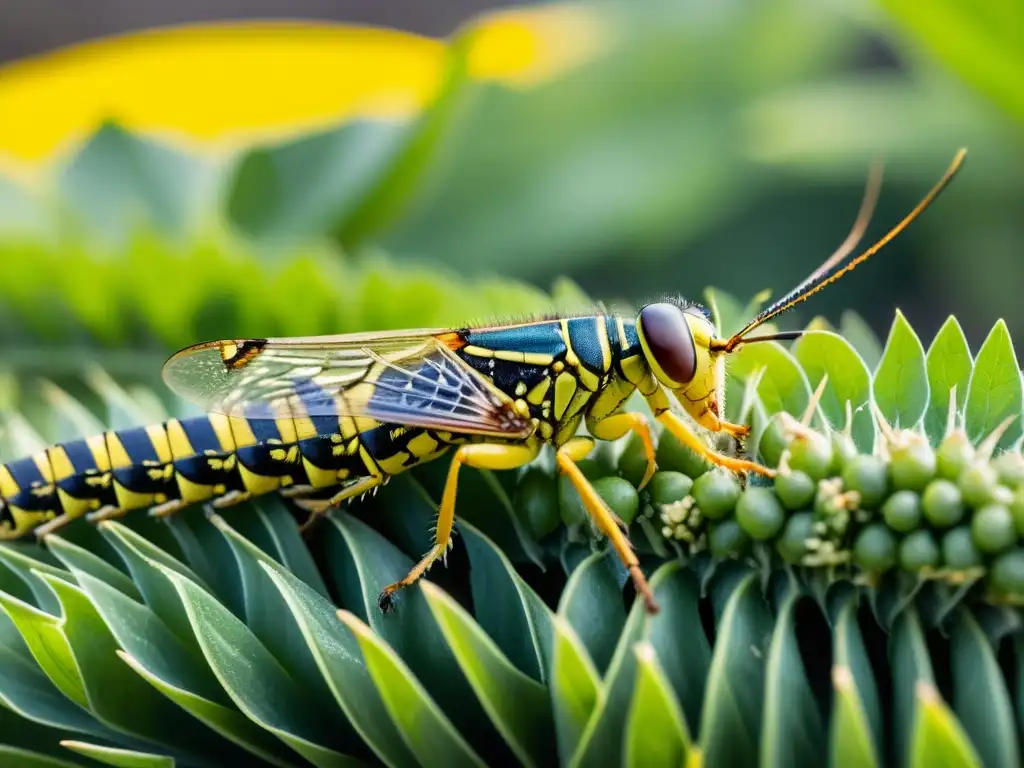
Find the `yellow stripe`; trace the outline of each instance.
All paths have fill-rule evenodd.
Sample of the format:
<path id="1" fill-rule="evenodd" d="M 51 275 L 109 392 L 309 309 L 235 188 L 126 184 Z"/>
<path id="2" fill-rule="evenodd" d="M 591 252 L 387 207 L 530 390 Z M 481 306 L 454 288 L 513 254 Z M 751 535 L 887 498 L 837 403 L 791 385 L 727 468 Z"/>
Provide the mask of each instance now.
<path id="1" fill-rule="evenodd" d="M 579 367 L 580 363 L 579 359 L 572 347 L 569 331 L 567 318 L 560 321 L 560 328 L 566 350 L 565 361 L 566 365 L 574 367 Z"/>
<path id="2" fill-rule="evenodd" d="M 461 352 L 478 357 L 487 358 L 492 358 L 496 356 L 496 352 L 494 350 L 472 345 L 467 345 L 460 350 Z"/>
<path id="3" fill-rule="evenodd" d="M 630 347 L 627 339 L 623 320 L 621 316 L 615 316 L 616 323 L 619 340 L 619 345 L 621 350 L 626 350 Z"/>
<path id="4" fill-rule="evenodd" d="M 169 464 L 172 460 L 172 456 L 166 432 L 161 424 L 153 424 L 144 428 L 152 444 L 158 460 L 161 464 Z"/>
<path id="5" fill-rule="evenodd" d="M 111 469 L 109 455 L 106 445 L 105 435 L 101 434 L 90 437 L 86 439 L 86 444 L 92 455 L 97 470 L 101 473 L 107 472 Z"/>
<path id="6" fill-rule="evenodd" d="M 565 412 L 577 388 L 577 383 L 575 377 L 570 373 L 566 371 L 558 375 L 555 384 L 554 409 L 555 418 L 560 420 Z"/>
<path id="7" fill-rule="evenodd" d="M 526 398 L 529 402 L 535 405 L 539 405 L 544 399 L 551 385 L 551 380 L 549 376 L 546 376 L 531 389 Z"/>
<path id="8" fill-rule="evenodd" d="M 185 459 L 195 457 L 195 451 L 190 442 L 184 429 L 179 420 L 172 419 L 167 422 L 166 431 L 171 454 L 173 460 Z"/>
<path id="9" fill-rule="evenodd" d="M 76 472 L 66 452 L 63 447 L 58 445 L 48 448 L 49 462 L 53 472 L 54 481 L 57 482 L 73 476 Z"/>
<path id="10" fill-rule="evenodd" d="M 221 452 L 226 453 L 232 453 L 236 450 L 236 445 L 232 431 L 229 417 L 221 414 L 209 414 L 210 423 L 217 437 L 221 447 Z"/>
<path id="11" fill-rule="evenodd" d="M 8 500 L 16 496 L 20 492 L 20 488 L 14 479 L 6 465 L 0 465 L 0 496 Z"/>
<path id="12" fill-rule="evenodd" d="M 105 434 L 107 450 L 112 469 L 125 468 L 134 465 L 115 431 L 110 431 Z"/>
<path id="13" fill-rule="evenodd" d="M 46 450 L 35 453 L 31 457 L 43 478 L 45 483 L 49 484 L 53 484 L 53 474 Z"/>
<path id="14" fill-rule="evenodd" d="M 602 315 L 595 318 L 596 330 L 600 345 L 602 354 L 602 371 L 607 372 L 611 365 L 611 358 L 610 341 L 608 337 L 605 319 Z"/>
<path id="15" fill-rule="evenodd" d="M 202 502 L 212 498 L 218 494 L 216 486 L 196 483 L 183 476 L 179 473 L 175 473 L 175 476 L 179 490 L 179 495 L 183 501 L 190 504 Z"/>
<path id="16" fill-rule="evenodd" d="M 228 417 L 228 420 L 235 448 L 236 449 L 257 444 L 258 442 L 247 419 L 243 417 Z"/>
<path id="17" fill-rule="evenodd" d="M 523 357 L 523 362 L 530 365 L 547 366 L 553 362 L 554 356 L 542 353 L 532 353 L 526 352 Z"/>

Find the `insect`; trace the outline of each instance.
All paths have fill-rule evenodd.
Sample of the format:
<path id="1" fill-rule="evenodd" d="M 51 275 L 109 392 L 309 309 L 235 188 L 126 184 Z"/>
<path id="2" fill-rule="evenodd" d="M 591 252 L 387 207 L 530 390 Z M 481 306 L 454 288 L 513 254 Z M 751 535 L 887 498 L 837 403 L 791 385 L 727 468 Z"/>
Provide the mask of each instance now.
<path id="1" fill-rule="evenodd" d="M 728 338 L 718 338 L 709 312 L 698 304 L 668 299 L 644 306 L 634 318 L 597 313 L 504 325 L 317 337 L 217 341 L 190 346 L 171 357 L 164 367 L 165 380 L 176 394 L 205 408 L 207 415 L 117 431 L 58 445 L 0 467 L 0 537 L 11 539 L 35 529 L 40 536 L 82 516 L 97 521 L 145 508 L 162 517 L 199 502 L 224 507 L 279 490 L 316 518 L 350 499 L 372 491 L 409 468 L 454 450 L 438 511 L 434 545 L 403 579 L 383 587 L 378 604 L 387 611 L 396 591 L 417 581 L 451 546 L 460 469 L 465 466 L 491 470 L 512 470 L 530 463 L 546 443 L 555 447 L 557 469 L 570 480 L 595 524 L 622 560 L 649 612 L 658 608 L 622 524 L 604 503 L 576 464 L 601 440 L 616 440 L 632 433 L 640 437 L 647 459 L 645 486 L 657 468 L 651 426 L 644 415 L 625 410 L 627 398 L 639 391 L 664 429 L 708 461 L 731 470 L 772 476 L 775 471 L 749 460 L 720 454 L 707 445 L 699 430 L 745 438 L 750 428 L 724 420 L 725 358 L 745 344 L 798 338 L 799 331 L 752 336 L 750 332 L 842 277 L 893 239 L 937 197 L 962 165 L 962 150 L 939 182 L 912 212 L 871 248 L 848 260 L 866 228 L 880 184 L 880 173 L 869 184 L 857 223 L 842 246 L 804 281 Z M 582 423 L 590 435 L 577 434 Z"/>

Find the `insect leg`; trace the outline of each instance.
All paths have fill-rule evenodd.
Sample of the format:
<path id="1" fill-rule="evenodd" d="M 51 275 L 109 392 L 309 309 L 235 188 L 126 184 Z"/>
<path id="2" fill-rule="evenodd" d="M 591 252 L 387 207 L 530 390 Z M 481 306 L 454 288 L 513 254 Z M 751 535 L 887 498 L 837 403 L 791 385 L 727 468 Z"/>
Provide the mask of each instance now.
<path id="1" fill-rule="evenodd" d="M 307 499 L 303 498 L 293 499 L 294 503 L 303 510 L 310 512 L 310 516 L 300 528 L 300 532 L 307 530 L 316 519 L 339 507 L 345 501 L 359 496 L 370 491 L 383 484 L 385 477 L 378 474 L 363 477 L 344 487 L 338 492 L 328 499 Z"/>
<path id="2" fill-rule="evenodd" d="M 434 546 L 410 571 L 405 578 L 384 588 L 378 599 L 378 604 L 383 612 L 390 609 L 395 592 L 416 582 L 437 559 L 445 555 L 451 544 L 459 470 L 464 465 L 480 469 L 499 470 L 516 469 L 529 463 L 539 454 L 540 443 L 532 440 L 524 444 L 468 444 L 458 448 L 451 462 L 437 518 Z"/>
<path id="3" fill-rule="evenodd" d="M 641 440 L 647 462 L 647 470 L 637 490 L 642 490 L 653 476 L 657 468 L 655 456 L 655 448 L 649 424 L 646 417 L 639 413 L 628 412 L 611 415 L 599 420 L 587 419 L 587 428 L 591 435 L 599 439 L 611 441 L 617 440 L 632 432 L 636 433 Z"/>
<path id="4" fill-rule="evenodd" d="M 575 438 L 564 445 L 556 453 L 556 462 L 559 470 L 567 476 L 579 494 L 584 506 L 600 530 L 610 541 L 620 559 L 630 573 L 638 594 L 644 600 L 648 614 L 654 614 L 659 611 L 659 607 L 647 582 L 639 566 L 639 562 L 631 544 L 626 535 L 617 525 L 615 517 L 579 468 L 576 462 L 588 455 L 593 446 L 593 442 L 586 438 Z"/>
<path id="5" fill-rule="evenodd" d="M 725 456 L 714 451 L 676 414 L 671 411 L 665 411 L 656 417 L 673 436 L 707 461 L 734 471 L 751 471 L 769 477 L 775 477 L 775 470 L 747 460 Z"/>

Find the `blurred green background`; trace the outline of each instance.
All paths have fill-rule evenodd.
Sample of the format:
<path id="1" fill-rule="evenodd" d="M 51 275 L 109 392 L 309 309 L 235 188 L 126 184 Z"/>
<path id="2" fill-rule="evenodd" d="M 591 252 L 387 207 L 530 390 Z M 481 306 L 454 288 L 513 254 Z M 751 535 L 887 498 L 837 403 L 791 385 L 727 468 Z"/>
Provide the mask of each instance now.
<path id="1" fill-rule="evenodd" d="M 19 157 L 19 137 L 60 123 L 79 60 L 47 56 L 0 71 L 0 361 L 7 368 L 61 375 L 89 359 L 148 380 L 169 348 L 214 336 L 321 333 L 512 315 L 582 300 L 565 275 L 593 299 L 633 304 L 670 292 L 699 299 L 708 285 L 745 298 L 766 287 L 779 294 L 800 280 L 843 240 L 856 214 L 870 162 L 886 160 L 886 182 L 868 238 L 879 236 L 908 212 L 940 175 L 961 145 L 970 149 L 966 167 L 945 195 L 879 258 L 800 310 L 804 322 L 817 313 L 838 324 L 842 309 L 856 309 L 883 336 L 898 306 L 927 341 L 949 313 L 958 316 L 974 349 L 997 318 L 1005 317 L 1014 336 L 1024 330 L 1024 74 L 1024 5 L 1015 0 L 978 4 L 959 1 L 691 2 L 521 6 L 496 16 L 468 17 L 446 40 L 422 105 L 406 111 L 350 110 L 331 121 L 240 142 L 212 153 L 189 131 L 125 128 L 98 103 L 94 125 L 69 125 L 66 140 L 45 157 Z M 281 70 L 303 89 L 324 94 L 373 75 L 370 64 L 348 70 L 294 68 L 282 59 Z M 130 41 L 88 54 L 106 59 L 107 72 L 130 71 L 141 45 Z M 181 69 L 201 111 L 205 77 Z M 25 82 L 37 82 L 35 108 L 21 106 Z M 167 83 L 153 82 L 150 98 L 158 104 Z"/>

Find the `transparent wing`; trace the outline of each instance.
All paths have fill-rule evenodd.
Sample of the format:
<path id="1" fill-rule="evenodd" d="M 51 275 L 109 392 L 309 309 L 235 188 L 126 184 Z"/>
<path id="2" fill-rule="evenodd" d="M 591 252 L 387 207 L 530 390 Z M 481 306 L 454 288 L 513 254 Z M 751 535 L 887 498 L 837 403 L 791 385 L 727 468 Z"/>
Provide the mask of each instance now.
<path id="1" fill-rule="evenodd" d="M 379 421 L 463 433 L 489 434 L 507 437 L 524 437 L 532 431 L 531 422 L 517 411 L 511 399 L 464 362 L 452 351 L 460 342 L 457 333 L 440 330 L 297 338 L 235 340 L 205 343 L 186 348 L 170 358 L 163 368 L 164 379 L 176 394 L 210 412 L 249 418 L 277 418 L 288 415 L 369 417 Z"/>

